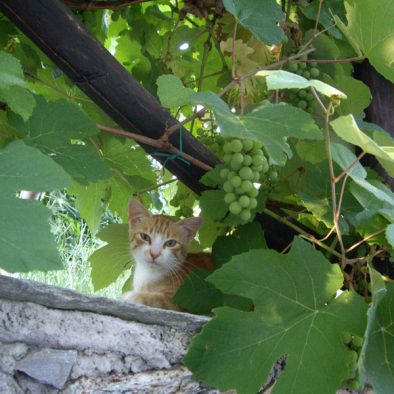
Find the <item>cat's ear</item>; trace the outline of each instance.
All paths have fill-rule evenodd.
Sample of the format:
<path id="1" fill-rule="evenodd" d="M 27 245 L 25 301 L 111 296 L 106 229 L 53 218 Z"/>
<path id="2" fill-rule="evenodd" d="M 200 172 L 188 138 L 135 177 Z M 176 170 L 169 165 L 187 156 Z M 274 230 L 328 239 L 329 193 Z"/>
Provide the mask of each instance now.
<path id="1" fill-rule="evenodd" d="M 142 220 L 142 219 L 147 217 L 151 217 L 151 215 L 149 211 L 144 207 L 142 203 L 135 199 L 131 199 L 133 200 L 129 200 L 128 207 L 128 217 L 130 225 L 132 226 L 136 224 Z"/>
<path id="2" fill-rule="evenodd" d="M 191 217 L 193 218 L 189 218 L 178 221 L 177 224 L 185 231 L 187 239 L 187 242 L 191 242 L 194 238 L 201 225 L 202 225 L 203 219 L 202 217 Z"/>

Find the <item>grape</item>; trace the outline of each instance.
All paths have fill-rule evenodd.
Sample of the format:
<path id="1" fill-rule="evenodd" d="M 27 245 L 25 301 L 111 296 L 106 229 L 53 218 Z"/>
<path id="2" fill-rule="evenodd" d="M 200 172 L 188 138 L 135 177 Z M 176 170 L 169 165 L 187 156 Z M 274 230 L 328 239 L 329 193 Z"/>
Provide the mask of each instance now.
<path id="1" fill-rule="evenodd" d="M 349 332 L 343 332 L 341 336 L 341 338 L 344 344 L 350 344 L 350 343 L 352 339 L 351 333 Z"/>
<path id="2" fill-rule="evenodd" d="M 307 68 L 307 63 L 299 63 L 299 67 L 302 71 L 303 70 Z"/>
<path id="3" fill-rule="evenodd" d="M 253 178 L 253 173 L 252 168 L 244 166 L 246 167 L 242 167 L 239 172 L 239 176 L 244 180 L 252 180 Z"/>
<path id="4" fill-rule="evenodd" d="M 236 200 L 236 195 L 233 193 L 226 193 L 224 197 L 224 201 L 228 204 L 230 204 Z"/>
<path id="5" fill-rule="evenodd" d="M 220 170 L 220 174 L 219 172 L 221 178 L 226 179 L 230 171 L 228 168 L 224 168 Z"/>
<path id="6" fill-rule="evenodd" d="M 307 93 L 305 99 L 307 101 L 310 103 L 311 102 L 314 100 L 314 97 L 312 93 Z"/>
<path id="7" fill-rule="evenodd" d="M 254 188 L 248 193 L 249 196 L 253 198 L 257 197 L 258 193 L 258 190 Z"/>
<path id="8" fill-rule="evenodd" d="M 251 217 L 251 213 L 250 210 L 244 209 L 240 214 L 240 216 L 241 220 L 247 222 L 245 221 L 249 221 Z"/>
<path id="9" fill-rule="evenodd" d="M 242 167 L 242 163 L 239 163 L 236 159 L 234 162 L 233 158 L 230 163 L 231 170 L 232 169 L 234 170 L 238 170 Z"/>
<path id="10" fill-rule="evenodd" d="M 364 341 L 363 338 L 356 335 L 352 338 L 352 346 L 355 348 L 361 348 L 363 344 Z"/>
<path id="11" fill-rule="evenodd" d="M 258 155 L 254 155 L 256 156 L 253 156 L 252 161 L 253 165 L 257 166 L 262 165 L 263 165 L 263 164 L 266 160 L 265 156 Z"/>
<path id="12" fill-rule="evenodd" d="M 255 172 L 253 175 L 253 177 L 252 181 L 254 182 L 258 182 L 260 178 L 260 174 L 259 172 Z"/>
<path id="13" fill-rule="evenodd" d="M 295 72 L 298 70 L 298 64 L 296 63 L 291 63 L 288 65 L 288 69 L 289 71 L 294 73 Z"/>
<path id="14" fill-rule="evenodd" d="M 229 181 L 225 181 L 227 182 L 224 182 L 223 186 L 223 190 L 227 193 L 233 192 L 234 188 L 233 187 Z"/>
<path id="15" fill-rule="evenodd" d="M 305 70 L 302 75 L 303 75 L 304 78 L 309 79 L 311 76 L 310 72 L 307 70 Z"/>
<path id="16" fill-rule="evenodd" d="M 297 105 L 298 108 L 305 109 L 308 107 L 308 103 L 304 100 L 300 100 Z"/>
<path id="17" fill-rule="evenodd" d="M 245 193 L 247 193 L 251 191 L 254 186 L 253 186 L 252 182 L 248 180 L 244 180 L 241 185 L 241 190 Z"/>
<path id="18" fill-rule="evenodd" d="M 250 198 L 250 202 L 249 207 L 250 209 L 254 209 L 258 206 L 256 205 L 258 204 L 256 199 L 254 198 Z"/>
<path id="19" fill-rule="evenodd" d="M 239 203 L 235 201 L 230 204 L 229 209 L 232 214 L 237 215 L 241 213 L 242 209 Z"/>
<path id="20" fill-rule="evenodd" d="M 242 179 L 238 176 L 234 176 L 230 181 L 231 185 L 235 188 L 237 188 L 241 185 L 242 181 Z"/>
<path id="21" fill-rule="evenodd" d="M 319 76 L 320 74 L 320 72 L 318 68 L 313 67 L 313 68 L 310 69 L 310 73 L 311 77 L 315 78 Z"/>
<path id="22" fill-rule="evenodd" d="M 225 163 L 229 163 L 231 161 L 232 155 L 230 154 L 224 154 L 223 159 L 223 160 Z"/>
<path id="23" fill-rule="evenodd" d="M 248 196 L 244 195 L 242 195 L 239 199 L 238 201 L 241 207 L 245 208 L 249 207 L 250 203 L 250 198 Z"/>
<path id="24" fill-rule="evenodd" d="M 232 157 L 231 161 L 238 164 L 242 164 L 244 160 L 244 156 L 243 154 L 239 152 L 240 153 L 236 153 L 232 155 Z"/>
<path id="25" fill-rule="evenodd" d="M 227 153 L 232 153 L 231 145 L 230 142 L 226 141 L 223 146 L 223 152 L 229 154 Z"/>
<path id="26" fill-rule="evenodd" d="M 230 143 L 231 145 L 231 151 L 235 153 L 238 153 L 242 151 L 243 145 L 241 141 L 236 139 L 235 139 Z"/>
<path id="27" fill-rule="evenodd" d="M 241 163 L 245 166 L 250 166 L 252 163 L 252 157 L 250 155 L 245 155 L 243 158 L 243 162 Z"/>
<path id="28" fill-rule="evenodd" d="M 301 98 L 305 98 L 307 94 L 308 93 L 304 90 L 300 90 L 298 93 L 298 96 Z"/>
<path id="29" fill-rule="evenodd" d="M 252 140 L 244 140 L 243 143 L 243 150 L 247 152 L 248 152 L 253 149 L 253 147 L 254 145 Z"/>

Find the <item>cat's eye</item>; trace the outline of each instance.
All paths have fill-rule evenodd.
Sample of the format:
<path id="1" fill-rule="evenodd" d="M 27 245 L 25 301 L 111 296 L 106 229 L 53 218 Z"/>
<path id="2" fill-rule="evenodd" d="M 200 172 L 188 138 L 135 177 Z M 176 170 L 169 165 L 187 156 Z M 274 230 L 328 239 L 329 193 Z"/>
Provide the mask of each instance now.
<path id="1" fill-rule="evenodd" d="M 139 234 L 141 239 L 144 241 L 149 242 L 151 241 L 150 236 L 145 233 L 141 233 Z"/>
<path id="2" fill-rule="evenodd" d="M 168 247 L 173 247 L 175 246 L 177 242 L 175 240 L 169 239 L 171 240 L 167 240 L 165 243 L 165 246 Z"/>

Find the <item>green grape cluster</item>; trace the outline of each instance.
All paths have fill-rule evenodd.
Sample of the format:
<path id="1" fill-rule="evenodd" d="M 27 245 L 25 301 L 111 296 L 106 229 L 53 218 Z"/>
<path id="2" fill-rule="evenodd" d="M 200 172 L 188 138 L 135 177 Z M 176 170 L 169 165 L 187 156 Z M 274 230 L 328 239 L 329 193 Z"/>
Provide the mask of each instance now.
<path id="1" fill-rule="evenodd" d="M 261 176 L 269 171 L 269 165 L 262 148 L 262 142 L 246 139 L 242 140 L 235 138 L 233 139 L 227 139 L 222 146 L 223 158 L 225 165 L 220 172 L 220 176 L 223 181 L 223 189 L 225 192 L 224 201 L 229 207 L 229 211 L 233 214 L 240 217 L 243 222 L 249 221 L 252 217 L 251 211 L 257 207 L 257 200 L 258 190 L 254 184 L 260 180 Z"/>
<path id="2" fill-rule="evenodd" d="M 319 77 L 320 75 L 320 71 L 318 68 L 318 63 L 313 61 L 312 62 L 304 63 L 289 63 L 287 67 L 287 70 L 291 72 L 299 75 L 302 76 L 307 79 L 314 79 Z M 304 56 L 299 59 L 304 61 L 307 60 L 307 56 Z"/>
<path id="3" fill-rule="evenodd" d="M 362 337 L 352 334 L 349 332 L 342 332 L 342 340 L 344 344 L 348 347 L 349 351 L 348 365 L 350 372 L 348 379 L 343 382 L 342 387 L 354 390 L 359 391 L 363 389 L 363 387 L 359 380 L 358 367 L 358 360 L 364 341 Z"/>

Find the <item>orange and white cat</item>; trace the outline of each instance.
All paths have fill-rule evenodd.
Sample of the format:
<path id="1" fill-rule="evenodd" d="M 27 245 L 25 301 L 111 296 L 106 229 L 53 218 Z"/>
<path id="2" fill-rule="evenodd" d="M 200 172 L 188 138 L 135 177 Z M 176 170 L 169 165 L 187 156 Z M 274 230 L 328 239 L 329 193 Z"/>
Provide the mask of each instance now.
<path id="1" fill-rule="evenodd" d="M 122 299 L 154 307 L 175 310 L 183 310 L 173 302 L 172 298 L 185 278 L 193 268 L 202 268 L 212 271 L 215 267 L 210 253 L 187 253 L 188 246 L 195 236 L 202 223 L 202 219 L 199 217 L 177 220 L 165 215 L 153 215 L 137 200 L 130 200 L 128 208 L 130 249 L 135 263 L 135 269 L 133 279 L 133 291 L 123 294 Z"/>

